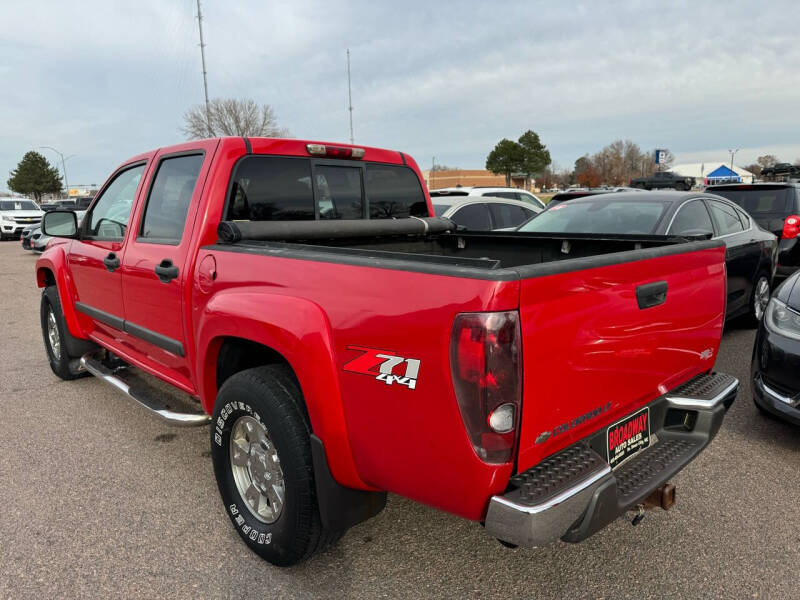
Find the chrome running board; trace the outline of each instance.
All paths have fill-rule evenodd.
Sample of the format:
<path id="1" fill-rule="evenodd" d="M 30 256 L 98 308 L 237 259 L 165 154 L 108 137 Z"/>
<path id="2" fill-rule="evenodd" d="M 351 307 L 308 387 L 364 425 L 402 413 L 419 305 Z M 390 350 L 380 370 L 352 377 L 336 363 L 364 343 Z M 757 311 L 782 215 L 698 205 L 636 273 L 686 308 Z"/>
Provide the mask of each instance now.
<path id="1" fill-rule="evenodd" d="M 153 414 L 170 424 L 177 426 L 202 426 L 210 423 L 211 417 L 205 413 L 189 412 L 179 412 L 174 410 L 147 388 L 140 387 L 136 388 L 132 387 L 90 353 L 80 358 L 80 365 L 94 376 L 115 388 L 126 396 L 145 408 Z"/>

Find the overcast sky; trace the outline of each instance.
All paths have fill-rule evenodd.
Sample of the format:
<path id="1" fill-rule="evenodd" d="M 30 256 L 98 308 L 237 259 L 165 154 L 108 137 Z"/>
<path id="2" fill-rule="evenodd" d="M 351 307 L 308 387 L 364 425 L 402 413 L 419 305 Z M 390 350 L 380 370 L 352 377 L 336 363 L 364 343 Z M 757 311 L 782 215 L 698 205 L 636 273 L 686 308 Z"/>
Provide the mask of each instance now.
<path id="1" fill-rule="evenodd" d="M 571 166 L 576 158 L 619 138 L 632 139 L 644 149 L 669 147 L 681 162 L 728 160 L 727 148 L 741 148 L 735 163 L 746 164 L 767 151 L 791 162 L 800 157 L 800 44 L 798 40 L 800 5 L 796 2 L 586 2 L 336 2 L 203 0 L 210 96 L 248 97 L 273 106 L 281 124 L 297 137 L 345 142 L 349 138 L 345 49 L 351 48 L 355 142 L 402 150 L 414 156 L 424 170 L 432 161 L 463 168 L 483 168 L 486 155 L 503 136 L 515 139 L 528 128 L 538 132 L 558 165 Z M 75 157 L 67 162 L 70 183 L 101 183 L 120 162 L 141 151 L 182 141 L 181 124 L 184 110 L 203 99 L 195 0 L 82 0 L 78 2 L 1 0 L 0 17 L 0 190 L 6 187 L 7 174 L 27 151 L 47 144 Z"/>

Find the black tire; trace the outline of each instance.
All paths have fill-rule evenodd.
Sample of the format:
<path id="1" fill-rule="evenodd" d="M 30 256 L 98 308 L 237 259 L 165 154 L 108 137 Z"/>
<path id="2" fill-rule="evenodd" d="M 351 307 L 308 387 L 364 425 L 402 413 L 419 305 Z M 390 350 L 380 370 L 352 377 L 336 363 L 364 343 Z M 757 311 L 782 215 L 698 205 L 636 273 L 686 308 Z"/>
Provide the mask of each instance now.
<path id="1" fill-rule="evenodd" d="M 756 296 L 762 280 L 766 282 L 768 293 L 772 286 L 767 273 L 763 271 L 756 276 L 753 284 L 749 300 L 748 310 L 747 314 L 743 317 L 744 324 L 749 327 L 753 328 L 758 327 L 762 315 L 757 315 L 756 310 Z"/>
<path id="2" fill-rule="evenodd" d="M 64 380 L 70 380 L 88 375 L 86 371 L 81 371 L 79 367 L 79 360 L 82 354 L 92 350 L 97 347 L 89 341 L 75 338 L 69 333 L 64 319 L 57 288 L 54 284 L 45 288 L 42 293 L 40 307 L 40 316 L 43 339 L 51 369 L 58 377 Z M 48 331 L 48 322 L 52 313 L 54 320 L 54 326 L 58 336 L 59 347 L 57 351 L 53 346 Z"/>
<path id="3" fill-rule="evenodd" d="M 674 188 L 677 191 L 686 191 L 686 185 L 682 183 L 675 183 Z"/>
<path id="4" fill-rule="evenodd" d="M 321 523 L 315 484 L 310 439 L 311 430 L 304 406 L 302 394 L 290 369 L 283 365 L 268 365 L 241 371 L 227 379 L 219 391 L 213 415 L 211 437 L 211 453 L 216 479 L 226 512 L 238 533 L 251 550 L 273 565 L 289 566 L 303 561 L 337 541 L 343 532 L 326 530 Z M 231 453 L 231 435 L 238 420 L 243 417 L 250 417 L 262 425 L 278 456 L 284 487 L 283 503 L 275 521 L 270 523 L 258 519 L 237 487 Z"/>

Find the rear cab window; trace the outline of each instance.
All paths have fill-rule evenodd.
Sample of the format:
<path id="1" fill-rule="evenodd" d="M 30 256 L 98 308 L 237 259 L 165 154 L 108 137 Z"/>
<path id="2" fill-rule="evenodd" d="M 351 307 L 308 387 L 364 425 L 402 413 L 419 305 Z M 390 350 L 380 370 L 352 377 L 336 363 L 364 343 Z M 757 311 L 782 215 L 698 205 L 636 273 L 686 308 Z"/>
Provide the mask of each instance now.
<path id="1" fill-rule="evenodd" d="M 357 163 L 331 160 L 257 155 L 251 155 L 240 160 L 233 173 L 225 216 L 227 220 L 271 221 L 329 219 L 378 219 L 428 216 L 427 202 L 417 175 L 413 170 L 405 166 L 374 163 Z"/>

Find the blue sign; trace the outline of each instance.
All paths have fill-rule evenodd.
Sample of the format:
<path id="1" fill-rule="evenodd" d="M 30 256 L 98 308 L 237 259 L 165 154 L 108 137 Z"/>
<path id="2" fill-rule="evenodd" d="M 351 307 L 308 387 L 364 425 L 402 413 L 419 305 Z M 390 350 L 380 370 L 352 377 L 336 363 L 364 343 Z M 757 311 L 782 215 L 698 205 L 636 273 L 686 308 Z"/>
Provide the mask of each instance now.
<path id="1" fill-rule="evenodd" d="M 667 163 L 667 150 L 663 149 L 655 149 L 655 162 L 657 165 Z"/>

